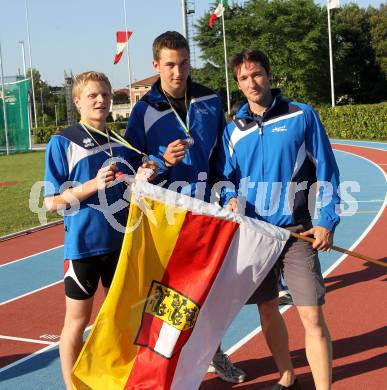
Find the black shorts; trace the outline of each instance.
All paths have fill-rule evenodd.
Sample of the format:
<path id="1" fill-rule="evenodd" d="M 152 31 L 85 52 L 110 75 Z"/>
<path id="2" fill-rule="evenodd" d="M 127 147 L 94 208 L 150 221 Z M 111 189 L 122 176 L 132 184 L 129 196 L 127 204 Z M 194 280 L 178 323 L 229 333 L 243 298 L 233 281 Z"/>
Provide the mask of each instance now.
<path id="1" fill-rule="evenodd" d="M 119 250 L 105 254 L 76 260 L 64 260 L 64 275 L 65 295 L 70 298 L 80 300 L 84 300 L 92 297 L 95 293 L 97 289 L 100 278 L 104 288 L 109 288 L 111 284 L 116 268 L 121 250 Z"/>

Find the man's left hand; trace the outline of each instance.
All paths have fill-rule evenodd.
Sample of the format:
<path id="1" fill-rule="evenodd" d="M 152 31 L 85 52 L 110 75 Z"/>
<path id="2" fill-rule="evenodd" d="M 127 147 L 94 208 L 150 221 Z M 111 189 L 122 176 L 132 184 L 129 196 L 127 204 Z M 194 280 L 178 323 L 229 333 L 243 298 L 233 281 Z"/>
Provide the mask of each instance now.
<path id="1" fill-rule="evenodd" d="M 315 240 L 313 244 L 312 245 L 314 249 L 321 251 L 330 251 L 331 248 L 333 244 L 333 235 L 332 231 L 320 226 L 316 226 L 304 232 L 300 233 L 300 235 L 305 236 L 314 236 Z"/>

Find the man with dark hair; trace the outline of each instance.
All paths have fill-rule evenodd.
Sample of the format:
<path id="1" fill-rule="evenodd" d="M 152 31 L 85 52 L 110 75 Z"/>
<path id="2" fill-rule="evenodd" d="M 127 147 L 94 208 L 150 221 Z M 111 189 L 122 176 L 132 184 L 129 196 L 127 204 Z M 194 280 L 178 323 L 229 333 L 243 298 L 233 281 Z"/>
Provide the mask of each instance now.
<path id="1" fill-rule="evenodd" d="M 153 45 L 153 66 L 160 77 L 150 90 L 134 107 L 128 122 L 125 138 L 139 150 L 146 153 L 150 159 L 157 162 L 158 166 L 157 176 L 154 182 L 161 183 L 171 190 L 180 192 L 209 202 L 211 193 L 206 183 L 210 172 L 214 151 L 225 125 L 225 121 L 221 102 L 216 93 L 208 88 L 191 81 L 189 74 L 190 70 L 189 47 L 185 38 L 180 33 L 169 31 L 162 34 L 155 39 Z M 234 383 L 244 382 L 245 373 L 233 365 L 225 354 L 219 348 L 214 357 L 210 369 L 218 374 L 223 380 Z"/>
<path id="2" fill-rule="evenodd" d="M 325 291 L 317 250 L 328 251 L 332 245 L 334 229 L 340 220 L 335 210 L 338 200 L 339 173 L 330 143 L 316 112 L 308 105 L 284 99 L 278 89 L 271 89 L 272 74 L 268 58 L 261 51 L 245 50 L 230 59 L 229 64 L 239 88 L 248 100 L 236 114 L 234 121 L 228 125 L 223 135 L 223 151 L 219 163 L 223 178 L 233 183 L 236 188 L 226 188 L 222 191 L 221 200 L 230 210 L 244 212 L 249 216 L 315 238 L 313 246 L 306 242 L 290 238 L 278 262 L 282 270 L 305 331 L 306 353 L 317 390 L 328 390 L 331 386 L 331 374 L 332 356 L 330 336 L 322 313 Z M 300 385 L 295 376 L 289 353 L 287 329 L 278 309 L 278 269 L 273 269 L 248 302 L 258 304 L 264 334 L 280 374 L 280 379 L 273 389 L 300 389 Z M 318 223 L 313 227 L 311 220 L 309 201 L 314 199 L 318 179 L 322 206 Z M 242 200 L 246 210 L 241 210 Z M 245 184 L 247 177 L 250 183 Z"/>

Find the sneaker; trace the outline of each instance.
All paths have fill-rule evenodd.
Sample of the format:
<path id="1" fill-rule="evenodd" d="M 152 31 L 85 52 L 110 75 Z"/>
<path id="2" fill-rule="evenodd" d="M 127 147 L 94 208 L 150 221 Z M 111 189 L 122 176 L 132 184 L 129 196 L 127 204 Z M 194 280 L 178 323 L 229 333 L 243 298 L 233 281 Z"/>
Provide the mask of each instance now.
<path id="1" fill-rule="evenodd" d="M 234 365 L 232 363 L 229 359 L 228 355 L 224 354 L 222 351 L 218 351 L 214 356 L 212 361 L 209 367 L 208 372 L 212 373 L 216 373 L 221 379 L 227 382 L 234 383 L 240 383 L 244 382 L 246 376 L 245 372 Z"/>
<path id="2" fill-rule="evenodd" d="M 281 290 L 279 294 L 279 304 L 280 306 L 285 305 L 293 305 L 293 301 L 291 295 L 285 290 Z"/>
<path id="3" fill-rule="evenodd" d="M 278 383 L 276 383 L 272 389 L 273 390 L 283 390 L 287 389 L 294 390 L 301 390 L 301 387 L 297 379 L 295 379 L 294 383 L 292 385 L 288 386 L 284 386 Z"/>

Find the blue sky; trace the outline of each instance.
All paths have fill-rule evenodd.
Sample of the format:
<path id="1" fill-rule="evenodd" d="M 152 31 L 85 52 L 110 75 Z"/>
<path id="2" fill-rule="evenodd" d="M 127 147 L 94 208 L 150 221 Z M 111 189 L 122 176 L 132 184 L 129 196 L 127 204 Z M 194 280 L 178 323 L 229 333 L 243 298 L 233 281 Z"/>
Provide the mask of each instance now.
<path id="1" fill-rule="evenodd" d="M 64 70 L 75 74 L 92 69 L 106 72 L 116 90 L 128 83 L 126 56 L 122 58 L 119 64 L 112 65 L 116 47 L 115 40 L 115 31 L 124 29 L 123 0 L 28 0 L 32 57 L 33 67 L 39 70 L 43 79 L 52 85 L 62 85 Z M 182 31 L 181 0 L 126 0 L 128 29 L 133 35 L 130 41 L 132 80 L 139 80 L 153 75 L 151 49 L 152 42 L 155 37 L 166 30 Z M 4 75 L 15 75 L 22 66 L 21 45 L 17 42 L 25 40 L 26 58 L 28 67 L 27 35 L 24 0 L 0 0 L 1 7 L 0 18 L 0 41 L 2 46 Z M 212 8 L 213 0 L 192 0 L 195 6 L 194 20 L 203 16 L 205 12 Z M 357 0 L 360 7 L 371 5 L 378 7 L 382 0 Z M 349 0 L 342 0 L 342 4 L 348 4 Z M 198 58 L 196 63 L 201 64 Z M 196 57 L 200 54 L 196 51 Z"/>

